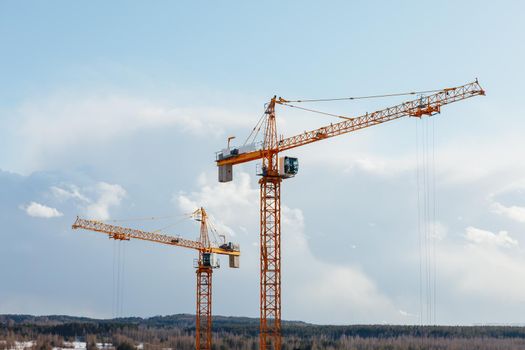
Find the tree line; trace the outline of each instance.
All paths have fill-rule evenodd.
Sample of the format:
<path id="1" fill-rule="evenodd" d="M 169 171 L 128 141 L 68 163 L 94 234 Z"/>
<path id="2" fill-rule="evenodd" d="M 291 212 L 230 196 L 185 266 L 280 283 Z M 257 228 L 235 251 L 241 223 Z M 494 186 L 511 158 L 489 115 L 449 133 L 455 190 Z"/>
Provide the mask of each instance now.
<path id="1" fill-rule="evenodd" d="M 409 326 L 374 325 L 331 326 L 312 325 L 302 322 L 284 321 L 283 326 L 283 350 L 315 350 L 319 349 L 334 350 L 344 349 L 367 350 L 427 350 L 525 349 L 525 327 L 497 326 Z M 125 318 L 102 320 L 64 316 L 52 316 L 38 317 L 26 315 L 0 315 L 0 350 L 13 349 L 15 341 L 34 341 L 33 350 L 51 350 L 57 347 L 64 347 L 64 342 L 83 341 L 87 343 L 87 350 L 97 350 L 97 343 L 111 344 L 111 349 L 120 350 L 135 350 L 140 343 L 144 350 L 159 350 L 168 349 L 179 350 L 194 349 L 194 315 L 159 316 L 145 319 L 139 318 Z M 258 350 L 259 321 L 254 318 L 220 317 L 214 317 L 213 348 L 217 350 Z"/>

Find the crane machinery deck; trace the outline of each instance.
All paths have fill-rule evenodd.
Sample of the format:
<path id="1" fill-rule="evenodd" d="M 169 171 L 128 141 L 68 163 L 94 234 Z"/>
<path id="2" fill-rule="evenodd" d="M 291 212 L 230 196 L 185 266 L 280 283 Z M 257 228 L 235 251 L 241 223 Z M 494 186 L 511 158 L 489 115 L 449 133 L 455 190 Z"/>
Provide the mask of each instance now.
<path id="1" fill-rule="evenodd" d="M 168 235 L 108 224 L 100 221 L 83 219 L 78 217 L 72 226 L 73 229 L 83 229 L 107 234 L 110 239 L 123 240 L 137 239 L 197 250 L 199 254 L 195 268 L 197 277 L 196 296 L 196 340 L 195 344 L 197 350 L 212 350 L 212 277 L 213 269 L 221 267 L 216 255 L 225 255 L 229 257 L 229 267 L 238 269 L 240 253 L 239 245 L 226 241 L 215 247 L 210 241 L 208 230 L 208 215 L 203 207 L 193 211 L 192 216 L 195 220 L 200 222 L 200 232 L 199 241 L 188 240 L 178 236 Z"/>
<path id="2" fill-rule="evenodd" d="M 281 350 L 281 204 L 280 187 L 283 179 L 294 177 L 298 171 L 298 159 L 293 157 L 279 157 L 279 153 L 322 140 L 345 134 L 404 117 L 413 117 L 420 118 L 441 113 L 441 106 L 485 94 L 477 79 L 473 82 L 455 87 L 423 92 L 432 94 L 360 116 L 347 117 L 321 112 L 320 113 L 344 119 L 340 122 L 331 124 L 293 136 L 279 139 L 277 132 L 275 106 L 279 105 L 313 111 L 290 104 L 294 102 L 310 102 L 315 100 L 301 100 L 291 101 L 274 96 L 266 106 L 263 121 L 264 131 L 262 144 L 246 144 L 241 147 L 230 147 L 230 141 L 233 137 L 228 137 L 228 147 L 216 153 L 219 182 L 228 182 L 233 180 L 233 165 L 262 159 L 262 167 L 258 173 L 261 177 L 259 181 L 260 191 L 260 350 L 272 349 Z M 317 101 L 344 100 L 342 99 L 323 99 Z"/>

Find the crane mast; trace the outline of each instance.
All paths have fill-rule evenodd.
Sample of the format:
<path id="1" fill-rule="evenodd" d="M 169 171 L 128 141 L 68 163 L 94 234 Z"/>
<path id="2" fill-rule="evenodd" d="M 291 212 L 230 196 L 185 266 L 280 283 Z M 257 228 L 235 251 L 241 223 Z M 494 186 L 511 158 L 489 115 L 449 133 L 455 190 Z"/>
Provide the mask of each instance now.
<path id="1" fill-rule="evenodd" d="M 208 234 L 207 219 L 207 215 L 203 208 L 199 214 L 201 216 L 196 219 L 201 221 L 200 232 L 200 242 L 204 248 L 199 250 L 199 255 L 196 272 L 197 279 L 196 300 L 196 349 L 211 350 L 212 342 L 212 336 L 211 332 L 212 324 L 212 277 L 214 265 L 211 261 L 206 261 L 207 257 L 210 257 L 211 247 Z"/>
<path id="2" fill-rule="evenodd" d="M 222 244 L 218 247 L 212 246 L 208 233 L 208 217 L 204 208 L 199 208 L 192 214 L 195 219 L 200 222 L 200 230 L 199 241 L 188 240 L 180 237 L 151 232 L 109 224 L 95 220 L 90 220 L 77 217 L 72 227 L 74 229 L 83 229 L 107 234 L 110 239 L 123 240 L 137 239 L 198 250 L 199 254 L 196 266 L 197 287 L 196 292 L 196 331 L 195 335 L 196 339 L 195 345 L 197 350 L 212 350 L 212 277 L 213 269 L 219 267 L 218 261 L 215 254 L 227 255 L 230 259 L 230 267 L 236 268 L 240 267 L 238 261 L 240 254 L 239 246 L 230 242 Z"/>
<path id="3" fill-rule="evenodd" d="M 266 111 L 267 117 L 263 148 L 263 160 L 262 171 L 263 175 L 259 181 L 260 187 L 260 225 L 261 229 L 260 238 L 260 316 L 260 349 L 271 348 L 272 342 L 277 350 L 281 348 L 281 245 L 280 234 L 281 218 L 280 187 L 282 179 L 279 175 L 278 166 L 277 134 L 275 116 L 275 98 L 270 101 Z"/>
<path id="4" fill-rule="evenodd" d="M 293 176 L 297 173 L 298 165 L 296 158 L 291 158 L 289 163 L 281 162 L 278 153 L 329 138 L 345 134 L 407 116 L 420 118 L 441 113 L 441 106 L 476 96 L 485 95 L 485 91 L 481 87 L 477 80 L 461 86 L 441 90 L 436 93 L 353 118 L 342 117 L 344 121 L 335 123 L 290 137 L 278 140 L 276 124 L 275 104 L 290 106 L 290 101 L 274 96 L 265 109 L 266 119 L 264 138 L 262 149 L 256 150 L 249 148 L 230 149 L 229 144 L 227 148 L 218 153 L 216 161 L 219 172 L 219 182 L 227 182 L 232 180 L 233 176 L 232 166 L 255 160 L 262 159 L 260 186 L 260 350 L 270 349 L 281 350 L 281 207 L 280 188 L 282 180 Z"/>

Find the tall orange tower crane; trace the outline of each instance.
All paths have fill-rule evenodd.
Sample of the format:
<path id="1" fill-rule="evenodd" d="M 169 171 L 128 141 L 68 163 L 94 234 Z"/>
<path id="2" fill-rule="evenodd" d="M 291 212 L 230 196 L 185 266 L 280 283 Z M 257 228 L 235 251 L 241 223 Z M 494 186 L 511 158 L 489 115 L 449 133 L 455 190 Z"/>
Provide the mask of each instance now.
<path id="1" fill-rule="evenodd" d="M 261 159 L 262 163 L 259 182 L 260 186 L 260 350 L 281 349 L 281 213 L 280 188 L 282 180 L 296 175 L 298 171 L 298 159 L 291 157 L 279 157 L 280 153 L 304 145 L 405 117 L 416 117 L 431 116 L 441 112 L 441 106 L 476 96 L 486 94 L 477 81 L 460 86 L 424 92 L 431 94 L 371 113 L 355 117 L 334 116 L 345 120 L 332 124 L 287 138 L 278 138 L 277 134 L 275 108 L 276 104 L 312 111 L 308 109 L 289 104 L 295 102 L 327 101 L 325 100 L 304 100 L 290 101 L 274 96 L 266 106 L 262 126 L 264 126 L 264 137 L 262 146 L 258 147 L 255 143 L 236 148 L 227 148 L 217 153 L 216 163 L 219 171 L 219 182 L 230 182 L 233 176 L 232 169 L 233 165 Z"/>
<path id="2" fill-rule="evenodd" d="M 211 350 L 212 346 L 212 337 L 211 333 L 212 325 L 212 277 L 213 269 L 221 267 L 216 255 L 225 255 L 229 256 L 229 267 L 238 269 L 240 253 L 239 245 L 228 242 L 224 242 L 219 246 L 212 244 L 208 234 L 208 219 L 206 211 L 202 207 L 193 212 L 192 217 L 201 223 L 199 241 L 188 240 L 180 237 L 145 231 L 113 225 L 94 220 L 83 219 L 78 217 L 72 227 L 74 229 L 82 229 L 104 233 L 108 235 L 110 239 L 123 240 L 137 239 L 198 250 L 199 254 L 196 266 L 197 284 L 196 313 L 196 350 Z"/>

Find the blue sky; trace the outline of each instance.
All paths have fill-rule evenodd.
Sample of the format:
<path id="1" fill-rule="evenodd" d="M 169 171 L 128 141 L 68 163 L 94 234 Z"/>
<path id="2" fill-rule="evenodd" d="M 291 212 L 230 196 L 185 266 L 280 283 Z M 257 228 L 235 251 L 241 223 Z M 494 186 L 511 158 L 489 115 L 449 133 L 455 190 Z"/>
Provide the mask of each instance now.
<path id="1" fill-rule="evenodd" d="M 448 106 L 428 125 L 436 130 L 436 216 L 429 225 L 436 228 L 436 322 L 449 324 L 523 323 L 525 284 L 518 276 L 524 272 L 525 167 L 520 159 L 525 147 L 523 113 L 521 109 L 525 29 L 521 1 L 424 3 L 415 1 L 321 2 L 145 2 L 0 2 L 0 77 L 0 225 L 0 313 L 65 314 L 112 317 L 114 243 L 95 233 L 70 231 L 76 214 L 106 219 L 156 215 L 179 215 L 204 204 L 220 226 L 241 243 L 243 253 L 241 270 L 222 269 L 215 274 L 214 313 L 226 315 L 258 316 L 258 191 L 254 163 L 238 167 L 232 184 L 217 184 L 213 153 L 224 147 L 228 135 L 244 139 L 258 119 L 266 101 L 275 94 L 288 98 L 343 97 L 441 88 L 466 83 L 478 77 L 488 95 Z M 289 152 L 301 159 L 301 174 L 283 184 L 283 318 L 322 323 L 420 323 L 417 197 L 416 125 L 426 123 L 405 119 Z M 194 253 L 140 242 L 126 242 L 123 314 L 143 316 L 194 312 Z M 278 109 L 279 129 L 286 136 L 335 121 L 328 118 Z M 328 111 L 353 115 L 396 104 L 399 98 L 315 106 Z M 196 238 L 197 225 L 186 224 L 169 232 Z"/>

